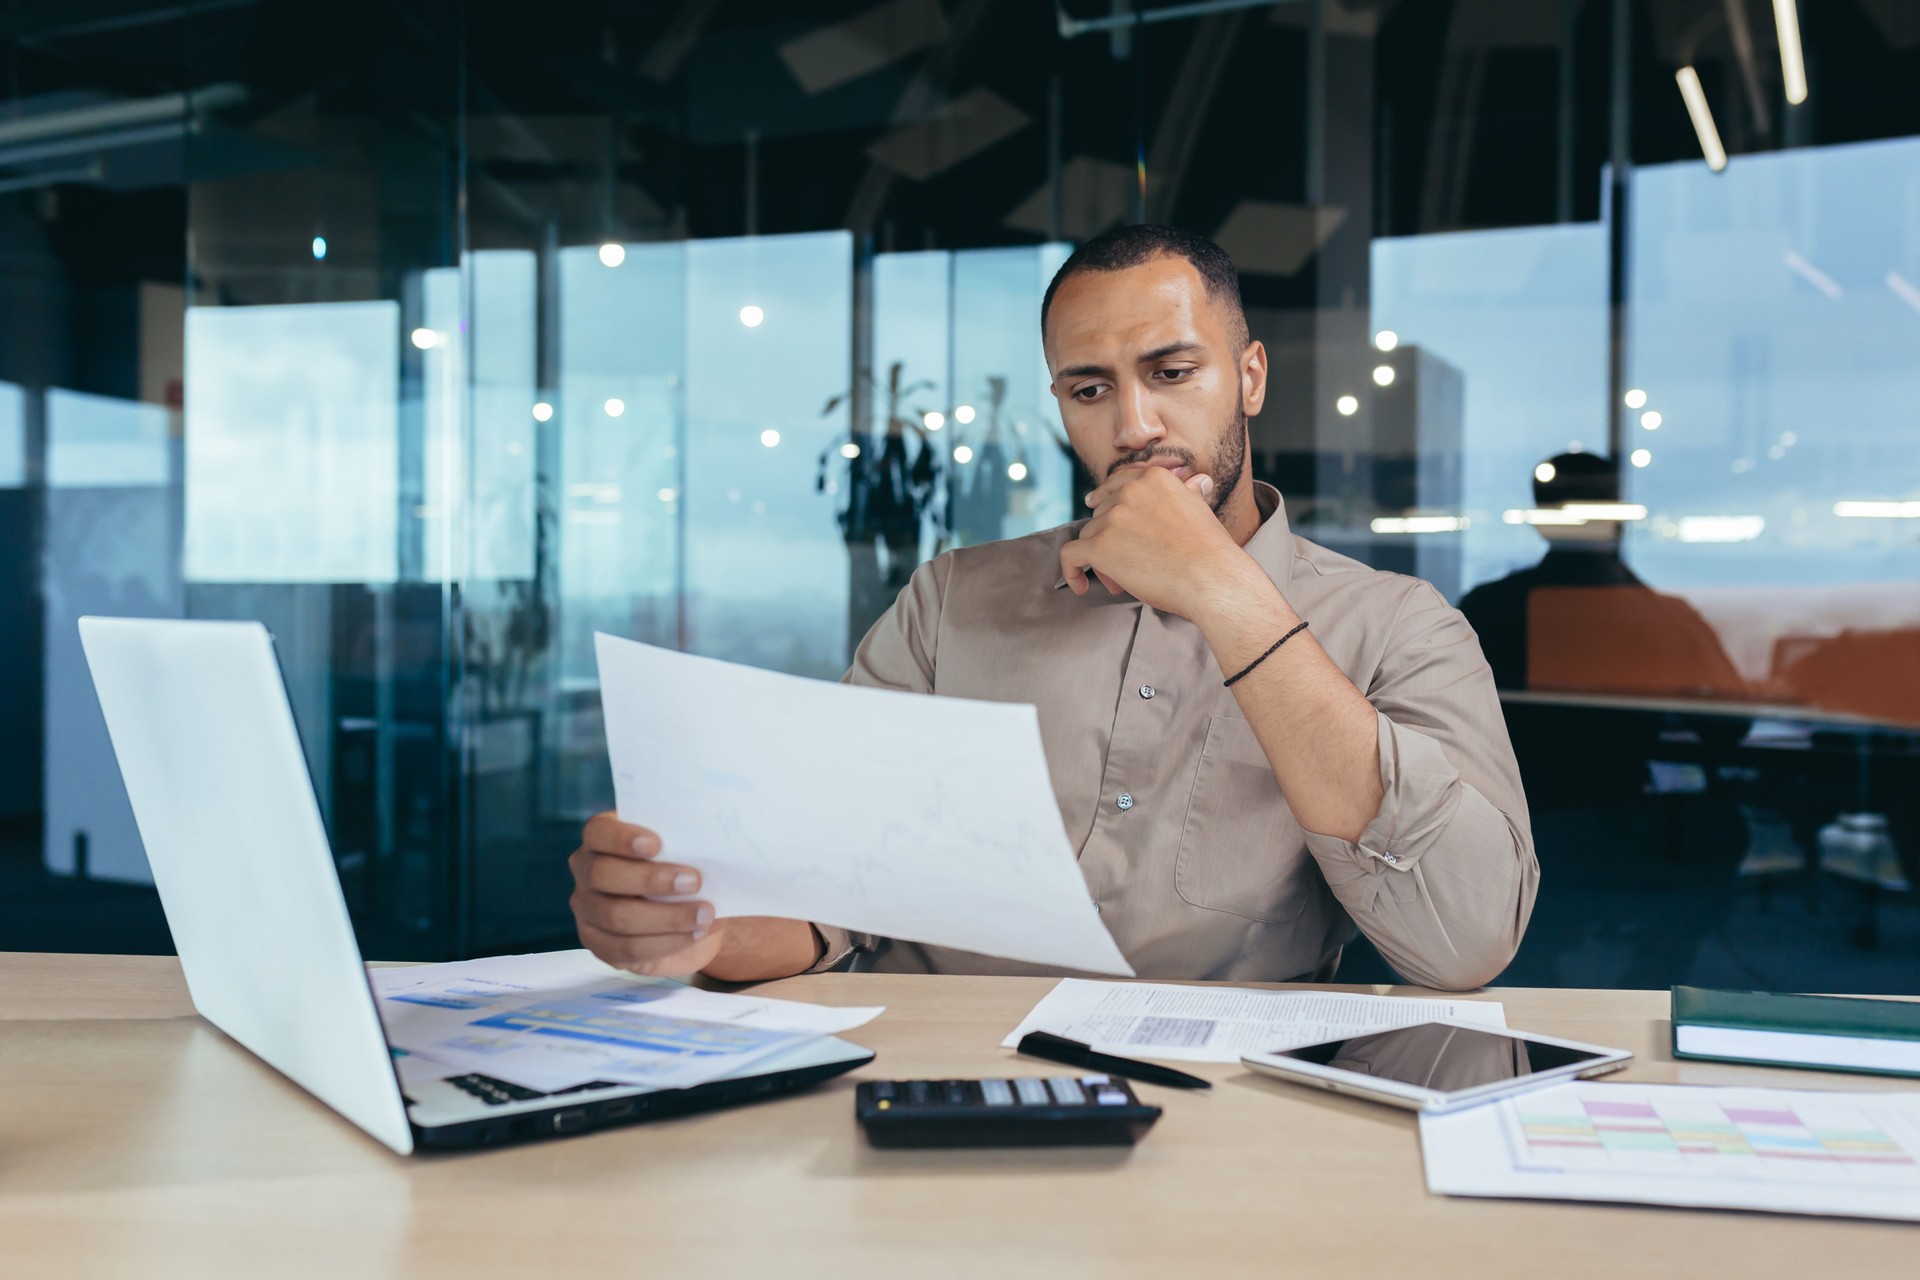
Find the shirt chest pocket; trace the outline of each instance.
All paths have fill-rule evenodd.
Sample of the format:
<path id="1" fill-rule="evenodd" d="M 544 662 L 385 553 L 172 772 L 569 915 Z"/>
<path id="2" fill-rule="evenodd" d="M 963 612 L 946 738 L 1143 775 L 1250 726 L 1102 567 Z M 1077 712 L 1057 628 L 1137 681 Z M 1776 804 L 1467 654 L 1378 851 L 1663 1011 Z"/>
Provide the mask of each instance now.
<path id="1" fill-rule="evenodd" d="M 1189 904 L 1262 922 L 1283 923 L 1298 918 L 1313 895 L 1314 870 L 1301 829 L 1284 800 L 1265 755 L 1250 725 L 1240 717 L 1218 716 L 1210 722 L 1190 797 L 1175 868 L 1176 890 Z"/>

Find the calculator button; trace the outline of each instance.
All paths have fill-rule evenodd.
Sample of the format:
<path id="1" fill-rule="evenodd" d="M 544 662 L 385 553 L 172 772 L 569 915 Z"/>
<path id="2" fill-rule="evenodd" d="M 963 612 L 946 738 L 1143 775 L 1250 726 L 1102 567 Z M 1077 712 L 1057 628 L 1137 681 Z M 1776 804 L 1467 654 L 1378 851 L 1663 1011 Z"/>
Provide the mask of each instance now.
<path id="1" fill-rule="evenodd" d="M 907 1082 L 907 1100 L 910 1104 L 924 1105 L 930 1102 L 930 1091 L 929 1082 L 920 1080 Z"/>
<path id="2" fill-rule="evenodd" d="M 1100 1089 L 1096 1095 L 1096 1102 L 1101 1105 L 1127 1105 L 1129 1100 L 1125 1093 L 1115 1089 Z"/>
<path id="3" fill-rule="evenodd" d="M 1080 1083 L 1085 1086 L 1105 1085 L 1110 1083 L 1110 1077 L 1105 1074 L 1090 1074 L 1080 1077 Z"/>
<path id="4" fill-rule="evenodd" d="M 875 1098 L 889 1100 L 894 1099 L 896 1093 L 894 1083 L 890 1081 L 881 1081 L 872 1083 L 871 1092 Z"/>
<path id="5" fill-rule="evenodd" d="M 969 1101 L 964 1081 L 948 1081 L 945 1087 L 945 1101 L 951 1105 L 964 1105 Z"/>
<path id="6" fill-rule="evenodd" d="M 1037 1078 L 1028 1077 L 1018 1079 L 1013 1082 L 1020 1102 L 1024 1105 L 1044 1106 L 1049 1104 L 1051 1100 L 1045 1081 Z"/>
<path id="7" fill-rule="evenodd" d="M 1050 1078 L 1047 1082 L 1055 1101 L 1063 1105 L 1080 1105 L 1086 1103 L 1086 1096 L 1078 1082 L 1069 1077 Z"/>
<path id="8" fill-rule="evenodd" d="M 1014 1095 L 1007 1081 L 1000 1079 L 988 1079 L 981 1081 L 982 1094 L 986 1103 L 991 1106 L 1012 1106 L 1014 1101 Z"/>

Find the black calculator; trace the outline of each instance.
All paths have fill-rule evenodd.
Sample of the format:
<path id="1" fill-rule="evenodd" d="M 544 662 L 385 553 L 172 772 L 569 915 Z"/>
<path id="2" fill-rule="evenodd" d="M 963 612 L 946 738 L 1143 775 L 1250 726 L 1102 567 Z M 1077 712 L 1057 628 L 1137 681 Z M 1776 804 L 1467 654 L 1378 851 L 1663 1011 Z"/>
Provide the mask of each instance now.
<path id="1" fill-rule="evenodd" d="M 855 1094 L 856 1116 L 874 1147 L 903 1148 L 1074 1145 L 1130 1145 L 1138 1141 L 1162 1114 L 1162 1108 L 1141 1103 L 1124 1080 L 1101 1074 L 996 1079 L 863 1081 Z"/>

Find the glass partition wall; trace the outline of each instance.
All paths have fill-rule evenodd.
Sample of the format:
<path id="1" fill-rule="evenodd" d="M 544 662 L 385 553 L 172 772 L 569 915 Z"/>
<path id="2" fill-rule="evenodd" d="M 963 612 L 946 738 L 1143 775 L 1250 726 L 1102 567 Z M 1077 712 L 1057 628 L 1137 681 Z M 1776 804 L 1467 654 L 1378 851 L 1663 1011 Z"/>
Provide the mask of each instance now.
<path id="1" fill-rule="evenodd" d="M 567 944 L 566 860 L 581 821 L 611 799 L 591 642 L 596 630 L 810 677 L 833 678 L 916 564 L 943 551 L 1073 520 L 1088 481 L 1065 443 L 1038 339 L 1040 295 L 1075 243 L 1125 221 L 1167 220 L 1216 237 L 1234 257 L 1275 387 L 1253 430 L 1253 471 L 1282 489 L 1295 531 L 1376 566 L 1427 578 L 1468 613 L 1495 669 L 1534 810 L 1544 889 L 1512 982 L 1912 990 L 1920 954 L 1913 783 L 1920 712 L 1920 453 L 1911 446 L 1920 299 L 1920 105 L 1896 90 L 1920 71 L 1920 24 L 1884 0 L 1809 5 L 1785 38 L 1770 0 L 1334 0 L 1013 4 L 984 1 L 581 3 L 540 12 L 466 3 L 165 5 L 14 5 L 1 22 L 0 520 L 9 657 L 0 946 L 159 950 L 167 945 L 72 626 L 83 612 L 264 620 L 273 630 L 350 904 L 370 955 L 431 958 Z M 1392 977 L 1363 947 L 1343 976 Z"/>

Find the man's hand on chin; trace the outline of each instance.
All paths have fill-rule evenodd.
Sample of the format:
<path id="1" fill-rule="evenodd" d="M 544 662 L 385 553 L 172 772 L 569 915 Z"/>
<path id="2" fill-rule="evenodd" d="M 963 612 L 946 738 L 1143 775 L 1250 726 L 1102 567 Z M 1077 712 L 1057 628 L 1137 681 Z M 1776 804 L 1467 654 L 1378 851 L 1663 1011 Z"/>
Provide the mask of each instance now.
<path id="1" fill-rule="evenodd" d="M 1194 620 L 1210 598 L 1248 571 L 1270 586 L 1262 571 L 1234 540 L 1206 500 L 1214 482 L 1204 473 L 1182 481 L 1170 469 L 1158 466 L 1129 466 L 1113 475 L 1085 499 L 1095 512 L 1078 536 L 1061 548 L 1061 565 L 1067 585 L 1079 596 L 1090 590 L 1089 575 L 1098 578 L 1109 591 L 1126 592 L 1150 607 Z"/>

